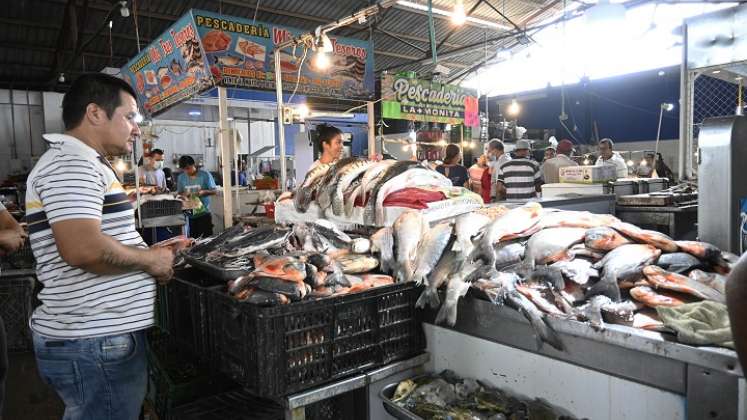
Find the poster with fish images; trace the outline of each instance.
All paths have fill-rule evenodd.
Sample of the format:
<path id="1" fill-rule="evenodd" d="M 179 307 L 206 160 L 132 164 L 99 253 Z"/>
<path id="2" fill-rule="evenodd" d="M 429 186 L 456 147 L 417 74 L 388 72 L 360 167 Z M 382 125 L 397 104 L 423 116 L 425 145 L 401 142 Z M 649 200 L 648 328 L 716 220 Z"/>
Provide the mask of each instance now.
<path id="1" fill-rule="evenodd" d="M 205 58 L 205 53 L 199 39 L 191 12 L 179 19 L 121 69 L 122 75 L 135 90 L 139 104 L 146 115 L 152 116 L 213 86 L 214 82 Z"/>
<path id="2" fill-rule="evenodd" d="M 193 10 L 192 15 L 206 55 L 207 64 L 218 85 L 259 90 L 275 90 L 274 55 L 274 46 L 286 40 L 306 32 L 298 29 L 270 24 L 243 18 L 227 16 L 205 11 Z M 333 52 L 329 53 L 331 65 L 327 70 L 318 70 L 311 65 L 313 52 L 309 50 L 304 60 L 302 48 L 296 48 L 295 53 L 289 48 L 281 52 L 281 66 L 284 92 L 295 91 L 299 95 L 333 98 L 367 100 L 375 96 L 373 51 L 369 42 L 363 40 L 330 36 Z"/>
<path id="3" fill-rule="evenodd" d="M 404 75 L 387 75 L 382 78 L 381 86 L 382 104 L 382 114 L 384 118 L 399 119 L 415 121 L 434 122 L 453 124 L 463 124 L 468 127 L 474 127 L 479 126 L 479 106 L 476 91 L 458 86 L 411 78 Z"/>

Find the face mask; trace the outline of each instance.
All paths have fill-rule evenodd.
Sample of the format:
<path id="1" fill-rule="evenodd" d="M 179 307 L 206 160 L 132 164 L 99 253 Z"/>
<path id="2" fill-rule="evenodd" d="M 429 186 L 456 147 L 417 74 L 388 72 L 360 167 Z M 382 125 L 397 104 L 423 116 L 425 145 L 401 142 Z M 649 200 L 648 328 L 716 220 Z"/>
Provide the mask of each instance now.
<path id="1" fill-rule="evenodd" d="M 488 156 L 488 160 L 491 162 L 493 162 L 497 160 L 497 157 L 494 155 L 491 154 Z"/>
<path id="2" fill-rule="evenodd" d="M 163 167 L 163 161 L 156 161 L 154 165 L 154 168 L 157 169 L 162 169 Z"/>

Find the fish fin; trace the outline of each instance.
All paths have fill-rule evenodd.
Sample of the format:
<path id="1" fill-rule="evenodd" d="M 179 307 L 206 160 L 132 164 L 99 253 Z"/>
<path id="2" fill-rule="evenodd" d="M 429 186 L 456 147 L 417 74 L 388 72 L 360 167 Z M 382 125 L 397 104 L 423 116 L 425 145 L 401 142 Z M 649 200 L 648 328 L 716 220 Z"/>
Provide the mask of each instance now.
<path id="1" fill-rule="evenodd" d="M 610 297 L 615 302 L 619 302 L 621 298 L 619 286 L 616 278 L 606 274 L 596 283 L 588 289 L 585 296 L 587 299 L 596 295 L 604 295 Z"/>
<path id="2" fill-rule="evenodd" d="M 426 276 L 419 273 L 415 273 L 412 278 L 412 279 L 416 284 L 416 286 L 420 286 L 423 285 L 428 286 L 428 281 L 426 278 Z"/>
<path id="3" fill-rule="evenodd" d="M 425 288 L 418 299 L 415 306 L 422 309 L 428 306 L 434 309 L 440 305 L 440 299 L 437 290 L 429 288 Z"/>
<path id="4" fill-rule="evenodd" d="M 512 306 L 521 313 L 528 321 L 534 330 L 538 346 L 538 350 L 542 348 L 544 343 L 548 344 L 559 351 L 565 351 L 564 346 L 559 336 L 547 322 L 546 315 L 539 315 L 526 309 L 523 305 L 535 305 L 531 301 L 519 293 L 518 291 L 514 290 L 507 295 L 507 300 L 512 303 Z"/>
<path id="5" fill-rule="evenodd" d="M 441 307 L 434 322 L 438 325 L 441 324 L 446 324 L 450 326 L 454 326 L 456 322 L 457 316 L 457 308 L 458 300 L 453 301 L 447 300 L 441 305 Z"/>

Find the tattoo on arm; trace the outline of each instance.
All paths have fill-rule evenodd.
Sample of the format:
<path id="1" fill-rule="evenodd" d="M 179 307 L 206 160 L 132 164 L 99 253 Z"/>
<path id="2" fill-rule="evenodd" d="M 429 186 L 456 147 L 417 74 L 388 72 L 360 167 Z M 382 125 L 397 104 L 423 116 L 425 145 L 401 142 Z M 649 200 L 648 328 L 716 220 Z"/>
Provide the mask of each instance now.
<path id="1" fill-rule="evenodd" d="M 142 261 L 126 252 L 121 252 L 112 246 L 108 246 L 102 251 L 101 258 L 101 262 L 107 265 L 119 268 L 120 269 L 128 271 L 133 271 L 142 269 Z"/>

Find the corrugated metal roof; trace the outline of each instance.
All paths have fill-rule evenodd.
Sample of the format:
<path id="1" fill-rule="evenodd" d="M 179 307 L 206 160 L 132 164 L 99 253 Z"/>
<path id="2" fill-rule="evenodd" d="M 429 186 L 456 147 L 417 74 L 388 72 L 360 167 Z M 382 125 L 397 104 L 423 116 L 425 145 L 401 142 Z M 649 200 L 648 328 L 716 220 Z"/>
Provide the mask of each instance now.
<path id="1" fill-rule="evenodd" d="M 27 0 L 18 2 L 11 2 L 0 10 L 0 84 L 21 83 L 43 85 L 47 88 L 56 88 L 48 83 L 55 70 L 56 54 L 60 37 L 75 34 L 75 26 L 63 21 L 68 0 Z M 143 47 L 187 11 L 189 7 L 249 18 L 256 16 L 259 21 L 311 30 L 317 26 L 346 16 L 370 4 L 370 0 L 258 0 L 241 0 L 142 0 L 137 2 L 138 28 Z M 120 67 L 137 52 L 133 9 L 130 18 L 122 18 L 113 0 L 88 0 L 89 9 L 84 12 L 81 1 L 76 1 L 76 14 L 82 42 L 90 40 L 82 57 L 72 57 L 72 43 L 65 44 L 63 59 L 56 69 L 67 67 L 68 79 L 77 71 L 97 71 L 106 66 Z M 373 33 L 376 70 L 412 70 L 428 73 L 434 66 L 429 62 L 430 48 L 427 16 L 424 12 L 398 5 L 368 22 L 377 28 Z M 454 29 L 447 17 L 435 15 L 436 43 L 443 44 L 439 50 L 439 63 L 451 69 L 452 73 L 462 72 L 484 59 L 484 41 L 509 33 L 506 29 L 487 27 L 472 23 Z M 527 24 L 527 19 L 537 22 L 556 14 L 562 3 L 557 0 L 463 0 L 467 12 L 478 2 L 482 3 L 474 10 L 473 17 L 506 25 L 507 23 L 488 3 L 519 25 Z M 333 34 L 367 39 L 370 33 L 366 25 L 355 25 L 337 30 Z M 434 0 L 434 7 L 450 11 L 454 0 Z M 112 10 L 111 57 L 109 31 L 105 18 Z M 500 43 L 492 42 L 491 55 Z M 409 0 L 414 3 L 425 4 L 426 0 Z M 462 51 L 458 56 L 452 51 Z"/>

